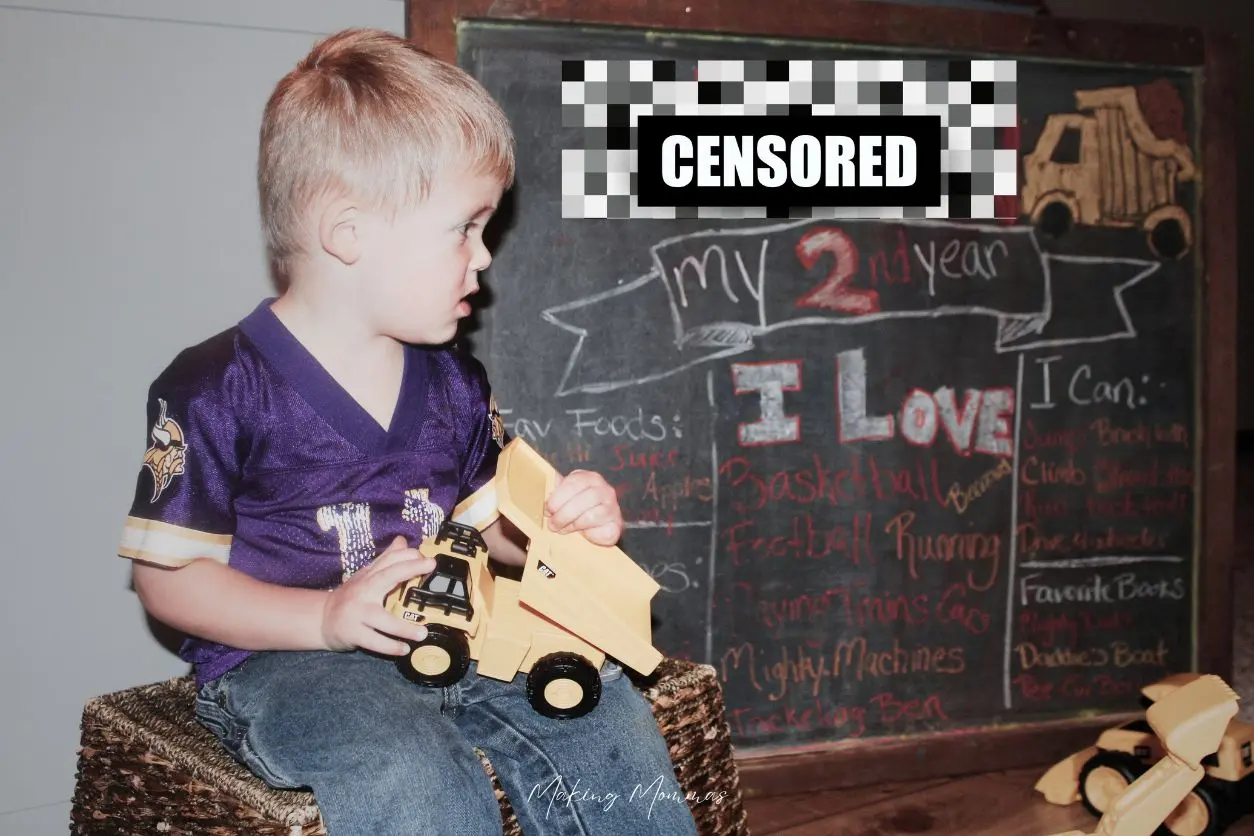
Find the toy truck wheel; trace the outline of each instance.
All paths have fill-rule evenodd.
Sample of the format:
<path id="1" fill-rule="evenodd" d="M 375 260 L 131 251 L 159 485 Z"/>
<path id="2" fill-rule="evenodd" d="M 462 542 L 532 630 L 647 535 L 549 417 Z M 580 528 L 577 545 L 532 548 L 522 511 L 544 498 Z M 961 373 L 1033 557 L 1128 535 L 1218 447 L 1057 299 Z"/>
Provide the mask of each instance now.
<path id="1" fill-rule="evenodd" d="M 527 697 L 533 708 L 542 715 L 558 719 L 570 719 L 582 716 L 593 710 L 599 702 L 601 694 L 600 672 L 578 653 L 560 652 L 544 656 L 534 664 L 527 678 Z"/>
<path id="2" fill-rule="evenodd" d="M 1086 809 L 1095 816 L 1101 817 L 1137 777 L 1146 770 L 1140 761 L 1130 755 L 1120 752 L 1102 751 L 1090 758 L 1081 770 L 1079 780 L 1081 801 Z"/>
<path id="3" fill-rule="evenodd" d="M 1221 820 L 1220 799 L 1203 784 L 1199 784 L 1167 817 L 1164 822 L 1165 829 L 1174 836 L 1216 836 L 1224 830 Z"/>
<path id="4" fill-rule="evenodd" d="M 468 670 L 470 661 L 468 641 L 464 632 L 444 625 L 429 624 L 427 638 L 421 642 L 409 642 L 410 651 L 397 662 L 407 678 L 422 685 L 432 687 L 444 687 L 459 681 Z"/>

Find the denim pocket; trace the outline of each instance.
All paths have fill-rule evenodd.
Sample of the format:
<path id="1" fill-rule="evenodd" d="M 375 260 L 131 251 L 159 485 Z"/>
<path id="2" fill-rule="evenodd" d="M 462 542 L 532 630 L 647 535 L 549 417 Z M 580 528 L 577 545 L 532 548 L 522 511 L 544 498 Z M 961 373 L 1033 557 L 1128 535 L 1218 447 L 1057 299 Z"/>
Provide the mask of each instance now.
<path id="1" fill-rule="evenodd" d="M 623 668 L 618 664 L 607 658 L 600 669 L 600 678 L 602 682 L 609 682 L 621 678 L 623 674 Z"/>

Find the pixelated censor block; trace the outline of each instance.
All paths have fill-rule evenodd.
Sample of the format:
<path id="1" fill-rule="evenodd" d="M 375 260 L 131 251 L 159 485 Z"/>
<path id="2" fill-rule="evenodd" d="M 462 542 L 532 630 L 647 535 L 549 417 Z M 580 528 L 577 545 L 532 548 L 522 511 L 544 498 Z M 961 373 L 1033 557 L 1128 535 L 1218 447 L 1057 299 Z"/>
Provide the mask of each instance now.
<path id="1" fill-rule="evenodd" d="M 1010 60 L 698 60 L 568 60 L 562 62 L 562 126 L 578 130 L 583 141 L 562 152 L 562 218 L 790 218 L 827 217 L 988 219 L 1012 216 L 1018 189 L 1018 125 L 1016 61 Z M 857 136 L 832 137 L 844 126 L 897 125 L 907 122 L 934 126 L 926 139 L 939 135 L 939 187 L 925 205 L 836 205 L 837 180 L 826 172 L 877 172 L 864 182 L 885 183 L 880 173 L 892 171 L 893 141 L 866 148 Z M 692 172 L 705 171 L 705 185 L 734 186 L 732 171 L 763 179 L 736 194 L 771 195 L 759 205 L 730 205 L 726 200 L 697 205 L 656 205 L 653 165 L 661 165 L 673 175 L 679 153 L 689 184 L 698 182 Z M 659 162 L 657 126 L 705 124 L 675 117 L 707 117 L 714 137 L 701 150 L 719 157 L 705 167 L 692 139 L 667 143 L 667 162 Z M 768 160 L 773 160 L 785 189 L 765 190 Z M 832 163 L 836 147 L 862 154 L 844 167 Z M 776 157 L 763 156 L 763 125 L 781 134 L 770 139 Z M 934 162 L 917 160 L 919 173 L 936 175 Z M 641 200 L 641 181 L 647 178 L 649 199 Z M 641 157 L 641 118 L 647 131 Z M 807 135 L 799 146 L 796 125 Z M 830 199 L 797 202 L 798 196 Z M 642 161 L 649 167 L 644 178 L 639 174 Z M 709 197 L 715 189 L 696 190 Z M 671 190 L 671 195 L 696 193 Z"/>

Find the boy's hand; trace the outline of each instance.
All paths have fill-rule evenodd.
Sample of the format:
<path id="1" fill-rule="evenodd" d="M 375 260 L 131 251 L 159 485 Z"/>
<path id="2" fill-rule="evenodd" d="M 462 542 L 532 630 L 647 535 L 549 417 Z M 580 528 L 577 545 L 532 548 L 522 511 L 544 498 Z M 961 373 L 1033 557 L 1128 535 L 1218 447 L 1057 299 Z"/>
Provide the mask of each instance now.
<path id="1" fill-rule="evenodd" d="M 407 645 L 393 637 L 422 641 L 427 635 L 426 627 L 406 621 L 388 612 L 383 605 L 386 596 L 398 584 L 435 570 L 434 560 L 407 546 L 405 539 L 398 536 L 377 558 L 330 593 L 324 605 L 322 624 L 322 639 L 330 651 L 346 651 L 359 648 L 387 655 L 401 656 L 409 651 Z"/>
<path id="2" fill-rule="evenodd" d="M 575 470 L 564 476 L 558 473 L 556 485 L 546 504 L 550 517 L 550 527 L 561 534 L 581 530 L 590 542 L 608 546 L 616 544 L 622 535 L 624 525 L 615 490 L 599 473 L 583 470 Z"/>

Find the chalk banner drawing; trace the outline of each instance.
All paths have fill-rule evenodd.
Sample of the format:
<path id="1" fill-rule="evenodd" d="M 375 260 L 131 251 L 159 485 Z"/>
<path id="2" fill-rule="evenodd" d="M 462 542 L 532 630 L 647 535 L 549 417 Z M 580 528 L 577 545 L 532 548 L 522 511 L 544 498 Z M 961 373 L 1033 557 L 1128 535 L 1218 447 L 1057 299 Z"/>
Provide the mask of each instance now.
<path id="1" fill-rule="evenodd" d="M 1123 293 L 1161 268 L 1159 262 L 1139 259 L 1055 254 L 1041 251 L 1033 227 L 982 225 L 934 220 L 810 219 L 761 226 L 701 231 L 666 239 L 650 247 L 652 270 L 614 288 L 543 310 L 542 318 L 576 337 L 555 395 L 599 393 L 655 381 L 701 364 L 753 350 L 754 339 L 785 328 L 849 326 L 883 320 L 914 318 L 989 317 L 997 319 L 996 353 L 1133 338 L 1137 333 L 1123 300 Z M 674 343 L 663 351 L 621 353 L 604 337 L 628 319 L 672 323 Z"/>

